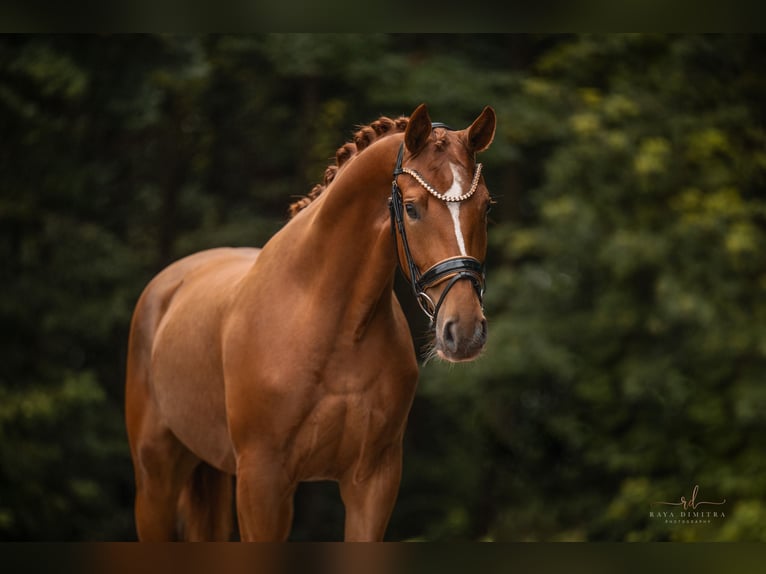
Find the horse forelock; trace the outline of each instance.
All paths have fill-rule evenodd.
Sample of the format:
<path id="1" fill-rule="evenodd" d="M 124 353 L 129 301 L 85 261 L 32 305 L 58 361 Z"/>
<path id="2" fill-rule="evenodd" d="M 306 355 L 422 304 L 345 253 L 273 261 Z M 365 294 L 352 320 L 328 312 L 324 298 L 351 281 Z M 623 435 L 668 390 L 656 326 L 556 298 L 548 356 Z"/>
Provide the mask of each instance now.
<path id="1" fill-rule="evenodd" d="M 449 144 L 448 131 L 443 128 L 436 128 L 433 132 L 433 140 L 434 148 L 439 151 L 444 151 Z"/>
<path id="2" fill-rule="evenodd" d="M 409 118 L 404 116 L 394 119 L 383 116 L 368 125 L 360 127 L 353 136 L 352 140 L 339 147 L 335 155 L 335 162 L 326 168 L 322 182 L 314 185 L 308 194 L 289 205 L 289 215 L 291 219 L 318 198 L 327 187 L 331 184 L 341 167 L 350 159 L 365 149 L 374 142 L 389 135 L 405 131 Z"/>

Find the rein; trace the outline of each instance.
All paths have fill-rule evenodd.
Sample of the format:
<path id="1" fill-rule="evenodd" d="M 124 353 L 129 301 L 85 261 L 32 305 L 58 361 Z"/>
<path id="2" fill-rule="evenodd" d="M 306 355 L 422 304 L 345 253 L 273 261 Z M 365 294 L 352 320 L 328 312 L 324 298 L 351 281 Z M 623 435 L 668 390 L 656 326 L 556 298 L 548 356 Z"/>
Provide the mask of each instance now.
<path id="1" fill-rule="evenodd" d="M 403 142 L 399 149 L 395 168 L 393 174 L 391 198 L 389 202 L 391 217 L 391 229 L 396 250 L 396 236 L 398 232 L 401 241 L 406 262 L 406 269 L 397 252 L 397 258 L 402 269 L 409 278 L 412 290 L 421 309 L 430 319 L 430 328 L 434 328 L 439 310 L 447 294 L 460 279 L 470 280 L 482 304 L 486 281 L 485 274 L 485 265 L 476 258 L 468 256 L 457 256 L 448 258 L 438 262 L 422 273 L 414 262 L 408 242 L 404 221 L 404 208 L 402 194 L 397 182 L 397 177 L 403 173 L 409 174 L 428 191 L 440 200 L 457 202 L 465 200 L 473 194 L 477 187 L 481 170 L 481 164 L 476 164 L 476 170 L 470 190 L 457 198 L 449 198 L 439 193 L 420 176 L 416 171 L 402 166 L 405 144 Z M 448 281 L 436 304 L 425 291 L 444 281 Z M 433 122 L 431 128 L 453 129 L 442 123 Z"/>

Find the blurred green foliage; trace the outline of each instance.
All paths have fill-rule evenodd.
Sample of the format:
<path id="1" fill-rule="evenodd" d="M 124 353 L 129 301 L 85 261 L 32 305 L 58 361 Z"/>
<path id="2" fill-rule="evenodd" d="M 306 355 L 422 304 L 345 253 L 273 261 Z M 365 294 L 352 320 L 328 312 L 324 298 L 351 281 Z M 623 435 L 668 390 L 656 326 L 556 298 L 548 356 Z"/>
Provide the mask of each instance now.
<path id="1" fill-rule="evenodd" d="M 0 36 L 0 524 L 0 540 L 132 540 L 132 476 L 122 419 L 124 362 L 129 318 L 138 295 L 149 278 L 171 260 L 209 246 L 262 244 L 284 223 L 287 203 L 308 190 L 355 127 L 379 116 L 406 114 L 425 100 L 434 119 L 463 127 L 488 103 L 497 109 L 500 126 L 493 146 L 482 159 L 490 189 L 499 199 L 490 229 L 488 312 L 491 339 L 485 355 L 472 365 L 425 365 L 406 437 L 405 477 L 389 531 L 390 539 L 468 540 L 766 540 L 766 516 L 766 259 L 766 42 L 761 36 L 657 35 L 575 36 L 502 35 L 320 35 L 226 36 Z M 342 514 L 336 488 L 312 485 L 299 492 L 294 538 L 340 538 Z M 653 502 L 689 498 L 696 483 L 702 500 L 726 500 L 726 517 L 706 524 L 668 524 L 649 515 Z"/>

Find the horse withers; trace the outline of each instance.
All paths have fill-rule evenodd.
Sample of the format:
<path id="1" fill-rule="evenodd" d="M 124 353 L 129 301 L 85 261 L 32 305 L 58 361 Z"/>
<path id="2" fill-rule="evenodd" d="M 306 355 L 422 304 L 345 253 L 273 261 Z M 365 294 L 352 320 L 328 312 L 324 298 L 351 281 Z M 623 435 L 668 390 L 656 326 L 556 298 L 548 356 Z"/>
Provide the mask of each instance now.
<path id="1" fill-rule="evenodd" d="M 241 540 L 286 540 L 291 529 L 294 490 L 301 481 L 337 480 L 345 510 L 345 540 L 382 540 L 400 485 L 403 437 L 418 378 L 418 361 L 405 317 L 392 289 L 397 265 L 401 266 L 434 330 L 434 354 L 447 361 L 468 361 L 478 356 L 486 342 L 487 328 L 481 302 L 484 286 L 484 261 L 487 244 L 486 216 L 491 200 L 474 155 L 490 146 L 495 130 L 495 112 L 487 106 L 469 127 L 458 131 L 432 122 L 423 104 L 408 118 L 381 118 L 357 131 L 354 140 L 339 149 L 321 184 L 291 206 L 291 220 L 260 249 L 222 248 L 195 253 L 168 266 L 147 285 L 138 302 L 131 323 L 126 380 L 126 421 L 136 480 L 135 517 L 139 540 L 226 540 L 231 536 L 234 494 Z"/>

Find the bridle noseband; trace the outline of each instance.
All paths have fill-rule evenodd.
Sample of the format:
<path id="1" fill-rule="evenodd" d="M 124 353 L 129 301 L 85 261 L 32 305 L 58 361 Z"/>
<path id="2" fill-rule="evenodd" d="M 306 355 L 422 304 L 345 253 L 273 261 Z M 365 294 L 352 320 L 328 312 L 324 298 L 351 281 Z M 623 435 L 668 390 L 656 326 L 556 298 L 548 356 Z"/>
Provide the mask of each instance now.
<path id="1" fill-rule="evenodd" d="M 448 198 L 434 190 L 416 171 L 402 166 L 404 151 L 404 142 L 399 149 L 396 165 L 393 172 L 392 191 L 389 203 L 391 215 L 391 229 L 396 250 L 396 238 L 397 230 L 400 237 L 407 267 L 405 268 L 397 253 L 400 266 L 409 276 L 412 290 L 420 307 L 430 320 L 430 329 L 435 326 L 439 310 L 447 294 L 459 280 L 466 279 L 471 281 L 481 305 L 485 289 L 485 265 L 476 258 L 468 256 L 457 256 L 448 258 L 436 263 L 422 274 L 413 260 L 407 237 L 404 221 L 404 208 L 402 194 L 397 182 L 397 177 L 403 173 L 407 173 L 412 176 L 433 195 L 443 201 L 463 201 L 472 195 L 477 186 L 481 170 L 481 164 L 477 164 L 470 191 L 456 198 Z M 425 291 L 444 281 L 448 281 L 436 304 Z M 432 129 L 439 127 L 452 130 L 447 125 L 440 123 L 432 123 Z"/>

